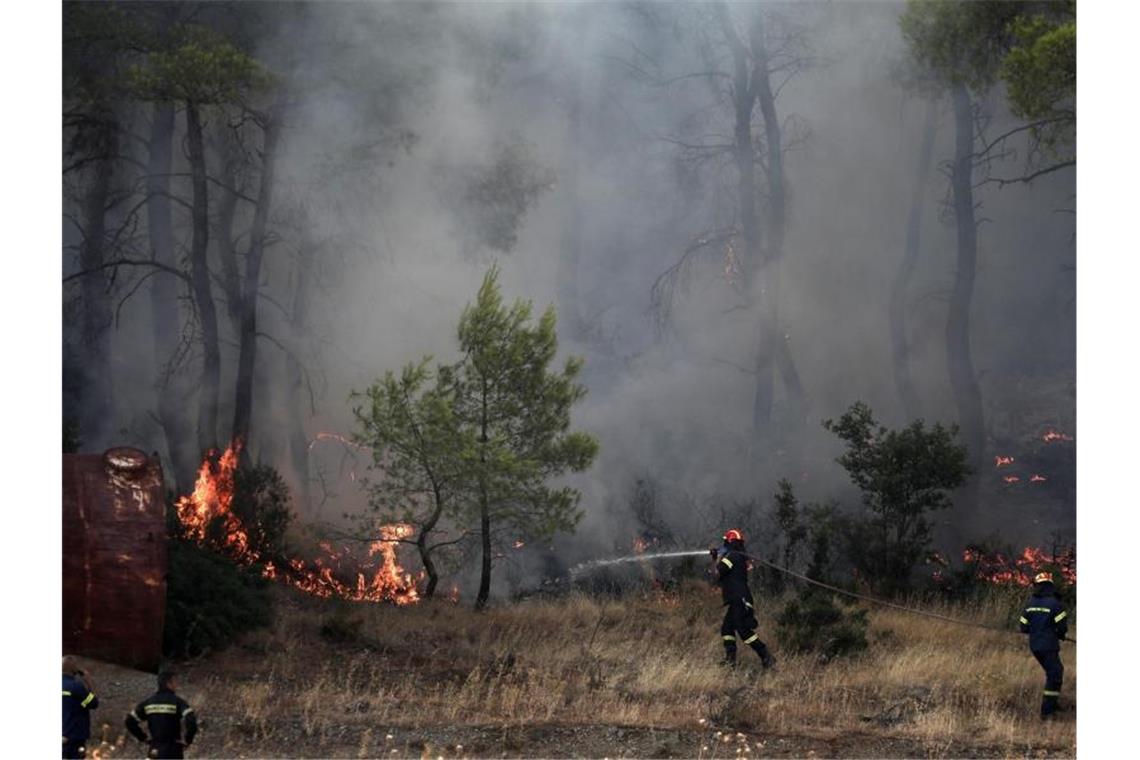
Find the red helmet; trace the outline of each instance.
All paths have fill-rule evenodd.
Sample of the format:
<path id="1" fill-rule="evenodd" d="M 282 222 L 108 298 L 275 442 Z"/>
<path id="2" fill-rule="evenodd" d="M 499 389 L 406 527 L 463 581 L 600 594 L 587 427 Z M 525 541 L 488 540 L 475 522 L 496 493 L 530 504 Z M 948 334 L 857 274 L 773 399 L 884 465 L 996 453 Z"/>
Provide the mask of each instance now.
<path id="1" fill-rule="evenodd" d="M 735 541 L 743 542 L 744 538 L 742 532 L 737 529 L 728 529 L 724 535 L 724 541 L 727 543 Z"/>

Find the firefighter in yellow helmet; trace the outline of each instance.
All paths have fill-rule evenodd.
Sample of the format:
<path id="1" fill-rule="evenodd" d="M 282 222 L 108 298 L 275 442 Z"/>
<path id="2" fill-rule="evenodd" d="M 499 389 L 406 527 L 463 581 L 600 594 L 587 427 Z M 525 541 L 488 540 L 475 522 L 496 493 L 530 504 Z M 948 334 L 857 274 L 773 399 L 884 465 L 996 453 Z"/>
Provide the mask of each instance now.
<path id="1" fill-rule="evenodd" d="M 721 586 L 723 600 L 726 610 L 721 629 L 721 633 L 725 651 L 725 664 L 735 667 L 737 650 L 736 637 L 740 637 L 742 641 L 753 649 L 761 659 L 764 669 L 770 669 L 775 663 L 775 659 L 770 653 L 765 643 L 759 639 L 755 630 L 759 624 L 754 613 L 754 601 L 748 585 L 747 572 L 747 556 L 744 552 L 744 536 L 738 529 L 731 529 L 725 532 L 722 548 L 710 550 L 717 574 L 717 584 Z"/>
<path id="2" fill-rule="evenodd" d="M 1045 720 L 1055 713 L 1062 685 L 1064 669 L 1059 656 L 1059 642 L 1066 637 L 1068 626 L 1067 613 L 1055 590 L 1051 573 L 1043 572 L 1036 575 L 1033 594 L 1028 601 L 1019 620 L 1021 633 L 1028 634 L 1030 650 L 1045 672 L 1045 683 L 1040 711 L 1041 720 Z"/>

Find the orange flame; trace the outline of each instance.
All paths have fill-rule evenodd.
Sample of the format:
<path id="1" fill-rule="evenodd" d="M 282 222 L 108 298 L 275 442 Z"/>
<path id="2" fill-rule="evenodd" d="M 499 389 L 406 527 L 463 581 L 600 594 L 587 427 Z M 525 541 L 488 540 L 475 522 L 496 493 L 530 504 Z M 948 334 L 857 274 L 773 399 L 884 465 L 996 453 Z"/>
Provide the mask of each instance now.
<path id="1" fill-rule="evenodd" d="M 515 550 L 523 548 L 525 546 L 525 542 L 520 539 L 516 539 L 512 545 Z"/>
<path id="2" fill-rule="evenodd" d="M 1000 468 L 1000 467 L 1008 465 L 1013 464 L 1015 460 L 1013 456 L 1003 456 L 999 455 L 995 457 L 995 466 Z"/>
<path id="3" fill-rule="evenodd" d="M 1000 553 L 984 554 L 972 549 L 963 550 L 963 562 L 974 566 L 974 578 L 999 585 L 1012 585 L 1027 586 L 1032 585 L 1034 576 L 1044 568 L 1059 568 L 1060 574 L 1068 584 L 1076 584 L 1076 558 L 1074 550 L 1069 549 L 1058 555 L 1052 555 L 1039 548 L 1026 547 L 1020 556 L 1012 559 L 1006 557 Z"/>
<path id="4" fill-rule="evenodd" d="M 1030 478 L 1030 482 L 1044 482 L 1048 479 L 1044 476 L 1039 474 L 1033 474 Z"/>
<path id="5" fill-rule="evenodd" d="M 283 558 L 280 566 L 271 559 L 264 560 L 262 572 L 263 577 L 282 581 L 302 591 L 321 597 L 335 596 L 355 601 L 386 601 L 401 605 L 410 604 L 419 600 L 415 579 L 398 564 L 395 544 L 413 534 L 414 527 L 404 524 L 380 526 L 380 539 L 369 543 L 368 556 L 355 561 L 348 546 L 337 551 L 327 540 L 318 544 L 326 556 L 316 557 L 310 565 L 298 558 Z M 260 554 L 250 546 L 248 531 L 232 510 L 235 475 L 242 443 L 236 439 L 212 464 L 216 452 L 210 452 L 201 465 L 193 492 L 177 501 L 175 507 L 184 535 L 200 544 L 216 544 L 236 561 L 249 566 L 263 561 Z M 344 571 L 342 563 L 353 560 L 354 567 Z M 355 576 L 354 582 L 343 581 L 339 576 Z"/>
<path id="6" fill-rule="evenodd" d="M 1010 476 L 1004 476 L 1003 481 L 1008 484 L 1012 484 L 1020 482 L 1020 478 L 1014 474 Z"/>
<path id="7" fill-rule="evenodd" d="M 1074 441 L 1073 437 L 1063 433 L 1053 430 L 1048 430 L 1042 437 L 1043 442 L 1050 443 L 1060 441 Z"/>

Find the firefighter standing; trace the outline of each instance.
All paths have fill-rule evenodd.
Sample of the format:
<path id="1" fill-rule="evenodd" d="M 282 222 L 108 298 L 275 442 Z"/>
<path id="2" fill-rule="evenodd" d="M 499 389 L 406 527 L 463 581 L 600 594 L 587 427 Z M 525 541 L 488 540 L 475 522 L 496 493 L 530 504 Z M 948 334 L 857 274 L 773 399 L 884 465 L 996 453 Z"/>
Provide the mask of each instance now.
<path id="1" fill-rule="evenodd" d="M 84 758 L 86 754 L 86 744 L 90 736 L 90 711 L 97 708 L 99 704 L 98 699 L 94 692 L 94 683 L 90 676 L 80 669 L 77 662 L 73 656 L 63 656 L 62 665 L 62 693 L 63 699 L 62 758 Z"/>
<path id="2" fill-rule="evenodd" d="M 176 695 L 175 672 L 165 671 L 158 675 L 158 692 L 139 704 L 126 717 L 125 724 L 128 731 L 140 741 L 149 744 L 148 758 L 183 758 L 183 750 L 191 744 L 197 732 L 196 715 L 187 702 Z M 146 722 L 146 733 L 139 725 Z"/>
<path id="3" fill-rule="evenodd" d="M 1063 667 L 1059 655 L 1059 642 L 1065 638 L 1068 626 L 1067 613 L 1055 590 L 1051 574 L 1044 571 L 1035 577 L 1034 591 L 1019 619 L 1020 631 L 1029 635 L 1029 648 L 1044 670 L 1046 677 L 1040 713 L 1042 720 L 1049 718 L 1056 710 L 1063 679 Z"/>
<path id="4" fill-rule="evenodd" d="M 770 653 L 765 643 L 759 640 L 755 630 L 758 625 L 754 612 L 754 601 L 748 585 L 747 574 L 747 556 L 743 553 L 744 545 L 743 535 L 739 530 L 731 529 L 725 533 L 723 546 L 710 551 L 716 563 L 717 583 L 721 586 L 723 602 L 726 609 L 721 631 L 725 652 L 725 664 L 735 667 L 737 648 L 736 639 L 737 635 L 758 654 L 765 670 L 775 665 L 775 659 Z"/>

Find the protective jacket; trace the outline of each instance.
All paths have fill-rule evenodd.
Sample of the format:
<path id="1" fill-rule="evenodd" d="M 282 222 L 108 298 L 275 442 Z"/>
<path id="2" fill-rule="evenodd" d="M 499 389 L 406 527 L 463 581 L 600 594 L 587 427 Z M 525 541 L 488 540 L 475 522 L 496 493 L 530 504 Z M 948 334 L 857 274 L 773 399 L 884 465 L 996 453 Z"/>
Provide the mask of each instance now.
<path id="1" fill-rule="evenodd" d="M 97 696 L 87 688 L 83 681 L 70 675 L 63 675 L 62 685 L 63 699 L 63 715 L 62 734 L 64 743 L 72 743 L 81 744 L 87 741 L 90 736 L 90 711 L 98 707 L 99 703 Z"/>
<path id="2" fill-rule="evenodd" d="M 1020 631 L 1029 635 L 1029 646 L 1032 652 L 1054 652 L 1059 650 L 1059 641 L 1065 638 L 1068 626 L 1067 613 L 1061 601 L 1053 593 L 1035 592 L 1026 605 L 1019 620 Z"/>
<path id="3" fill-rule="evenodd" d="M 718 583 L 721 587 L 723 604 L 727 605 L 737 600 L 746 600 L 750 609 L 753 602 L 747 579 L 747 557 L 740 551 L 723 546 L 718 552 L 718 557 L 716 565 L 718 576 Z"/>
<path id="4" fill-rule="evenodd" d="M 151 744 L 151 757 L 181 757 L 183 747 L 191 744 L 197 732 L 197 720 L 193 710 L 187 702 L 169 690 L 161 689 L 153 695 L 140 703 L 127 715 L 125 723 L 127 730 L 139 740 Z M 146 722 L 147 732 L 143 731 L 140 724 Z"/>

